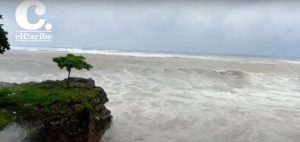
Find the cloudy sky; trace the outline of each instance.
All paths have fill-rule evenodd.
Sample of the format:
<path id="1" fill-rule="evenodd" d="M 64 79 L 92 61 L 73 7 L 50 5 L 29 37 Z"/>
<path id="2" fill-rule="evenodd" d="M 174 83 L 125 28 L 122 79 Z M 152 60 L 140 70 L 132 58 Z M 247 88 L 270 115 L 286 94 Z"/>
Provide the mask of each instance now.
<path id="1" fill-rule="evenodd" d="M 300 57 L 300 1 L 294 0 L 220 0 L 200 1 L 179 0 L 175 1 L 169 0 L 162 1 L 156 0 L 121 0 L 117 1 L 113 0 L 107 1 L 70 0 L 60 1 L 47 0 L 43 1 L 47 9 L 47 13 L 43 16 L 53 27 L 53 41 L 48 43 L 42 42 L 15 42 L 15 32 L 21 29 L 15 21 L 15 11 L 21 1 L 0 1 L 0 14 L 3 14 L 5 19 L 1 22 L 5 24 L 5 28 L 9 33 L 10 42 L 14 46 L 68 47 L 79 48 L 114 49 L 120 50 L 141 51 L 154 51 L 194 53 L 231 54 L 260 55 L 287 57 Z M 32 7 L 29 12 L 29 18 L 34 21 L 41 17 L 36 16 Z"/>

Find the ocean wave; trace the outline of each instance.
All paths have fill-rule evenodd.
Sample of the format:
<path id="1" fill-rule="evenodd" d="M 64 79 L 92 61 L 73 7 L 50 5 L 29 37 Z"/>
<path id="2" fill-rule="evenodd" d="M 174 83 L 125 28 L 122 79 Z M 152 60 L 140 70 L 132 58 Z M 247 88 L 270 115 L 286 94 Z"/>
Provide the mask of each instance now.
<path id="1" fill-rule="evenodd" d="M 81 54 L 79 53 L 86 54 L 94 54 L 111 55 L 127 56 L 142 57 L 177 57 L 176 55 L 159 53 L 152 53 L 134 52 L 126 52 L 118 50 L 103 50 L 91 49 L 73 48 L 47 48 L 27 47 L 14 47 L 11 49 L 18 50 L 23 50 L 37 52 L 49 51 L 52 52 L 61 52 L 76 53 Z"/>
<path id="2" fill-rule="evenodd" d="M 238 69 L 228 69 L 226 70 L 217 70 L 218 73 L 222 75 L 229 76 L 242 77 L 250 74 L 245 71 Z"/>
<path id="3" fill-rule="evenodd" d="M 224 77 L 241 77 L 252 76 L 250 75 L 255 76 L 255 74 L 253 73 L 248 72 L 238 69 L 228 69 L 216 70 L 212 70 L 196 68 L 174 68 L 172 69 L 169 68 L 164 70 L 164 72 L 168 74 L 175 72 L 176 73 L 181 72 L 187 74 L 194 75 L 198 75 L 203 77 L 204 76 L 212 78 Z"/>
<path id="4" fill-rule="evenodd" d="M 108 55 L 125 56 L 140 57 L 167 58 L 176 58 L 197 59 L 209 60 L 224 61 L 234 61 L 250 63 L 271 64 L 275 62 L 279 62 L 295 64 L 300 64 L 300 61 L 294 60 L 273 59 L 255 58 L 256 57 L 251 58 L 247 57 L 229 56 L 206 55 L 200 54 L 192 54 L 170 53 L 148 52 L 123 51 L 117 50 L 107 50 L 95 49 L 73 48 L 43 47 L 12 47 L 13 50 L 22 50 L 34 52 L 63 52 L 79 54 L 95 54 Z"/>
<path id="5" fill-rule="evenodd" d="M 294 60 L 281 60 L 279 61 L 283 63 L 296 64 L 300 64 L 300 61 Z"/>

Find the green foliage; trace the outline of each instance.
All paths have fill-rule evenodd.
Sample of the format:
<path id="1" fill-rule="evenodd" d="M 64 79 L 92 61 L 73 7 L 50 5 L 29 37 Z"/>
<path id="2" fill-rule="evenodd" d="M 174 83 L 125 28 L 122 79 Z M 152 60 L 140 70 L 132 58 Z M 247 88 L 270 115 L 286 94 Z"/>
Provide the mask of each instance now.
<path id="1" fill-rule="evenodd" d="M 7 34 L 8 34 L 3 28 L 3 24 L 0 24 L 0 54 L 3 54 L 5 51 L 10 49 L 10 45 L 8 41 Z M 0 15 L 0 20 L 4 18 L 2 17 L 4 16 Z"/>
<path id="2" fill-rule="evenodd" d="M 13 121 L 12 115 L 4 109 L 0 109 L 0 131 L 2 129 Z"/>
<path id="3" fill-rule="evenodd" d="M 21 124 L 30 125 L 37 125 L 46 124 L 49 122 L 54 122 L 57 120 L 61 120 L 56 124 L 64 124 L 64 121 L 68 121 L 75 118 L 71 115 L 73 115 L 80 111 L 84 109 L 91 108 L 93 104 L 92 104 L 97 96 L 97 91 L 92 88 L 77 88 L 67 89 L 63 86 L 66 84 L 58 83 L 55 85 L 55 81 L 51 83 L 43 84 L 29 84 L 21 86 L 12 86 L 8 87 L 0 88 L 0 130 L 4 128 L 7 125 L 12 122 L 17 122 Z"/>
<path id="4" fill-rule="evenodd" d="M 85 57 L 81 56 L 76 56 L 72 54 L 67 54 L 66 56 L 62 57 L 63 56 L 59 57 L 53 58 L 53 61 L 56 62 L 60 69 L 66 68 L 67 71 L 72 70 L 70 69 L 74 68 L 78 70 L 86 69 L 89 70 L 93 67 L 91 65 L 85 62 Z"/>
<path id="5" fill-rule="evenodd" d="M 89 70 L 93 68 L 92 65 L 88 64 L 85 60 L 85 57 L 81 56 L 76 56 L 72 54 L 67 54 L 66 56 L 62 56 L 53 58 L 53 61 L 57 64 L 60 69 L 66 68 L 66 69 L 68 72 L 68 81 L 67 85 L 69 89 L 70 85 L 70 78 L 71 70 L 74 68 L 78 70 L 80 70 L 84 69 Z"/>

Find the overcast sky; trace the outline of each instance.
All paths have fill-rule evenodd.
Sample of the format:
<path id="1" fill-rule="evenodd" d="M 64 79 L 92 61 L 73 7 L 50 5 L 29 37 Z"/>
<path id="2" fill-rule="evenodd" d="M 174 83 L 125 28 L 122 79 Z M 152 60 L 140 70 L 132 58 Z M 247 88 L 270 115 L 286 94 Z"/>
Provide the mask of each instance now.
<path id="1" fill-rule="evenodd" d="M 78 0 L 75 2 L 70 0 L 52 1 L 54 0 L 43 1 L 47 8 L 47 13 L 41 18 L 44 18 L 53 25 L 53 41 L 49 43 L 24 43 L 15 41 L 15 32 L 21 28 L 16 24 L 15 15 L 16 8 L 21 1 L 8 1 L 0 1 L 0 14 L 3 14 L 5 19 L 1 22 L 5 24 L 5 28 L 9 33 L 10 42 L 14 46 L 41 46 L 106 49 L 112 49 L 138 51 L 159 51 L 170 52 L 203 53 L 238 54 L 257 55 L 263 55 L 287 57 L 300 57 L 300 1 L 294 0 L 221 0 L 199 1 L 182 1 L 136 0 L 137 1 L 122 0 L 112 2 L 104 1 L 97 1 Z M 30 19 L 33 21 L 40 17 L 34 16 L 33 8 L 29 11 Z"/>

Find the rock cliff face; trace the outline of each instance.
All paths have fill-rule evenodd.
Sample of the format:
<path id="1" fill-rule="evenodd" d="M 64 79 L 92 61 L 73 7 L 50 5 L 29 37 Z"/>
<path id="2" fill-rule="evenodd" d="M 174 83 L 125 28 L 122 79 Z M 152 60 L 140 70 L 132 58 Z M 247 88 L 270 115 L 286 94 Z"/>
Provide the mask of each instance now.
<path id="1" fill-rule="evenodd" d="M 56 86 L 66 86 L 66 80 L 60 81 L 45 81 L 41 83 L 29 83 L 17 85 L 21 86 L 23 93 L 26 93 L 26 87 L 38 86 L 39 90 L 41 88 L 50 94 L 46 93 L 47 99 L 54 99 L 49 104 L 41 104 L 41 102 L 36 103 L 36 101 L 31 109 L 21 109 L 9 107 L 8 111 L 14 111 L 16 117 L 15 121 L 29 128 L 29 135 L 27 140 L 31 142 L 99 142 L 105 132 L 110 126 L 112 118 L 110 111 L 103 105 L 108 101 L 106 93 L 101 87 L 96 87 L 94 81 L 91 79 L 75 78 L 71 78 L 70 89 L 63 89 L 66 95 L 64 95 L 58 99 L 52 97 L 55 95 L 59 96 L 61 91 L 57 91 Z M 29 103 L 24 103 L 25 107 Z M 19 93 L 15 93 L 17 97 Z M 5 86 L 9 86 L 6 83 Z"/>

